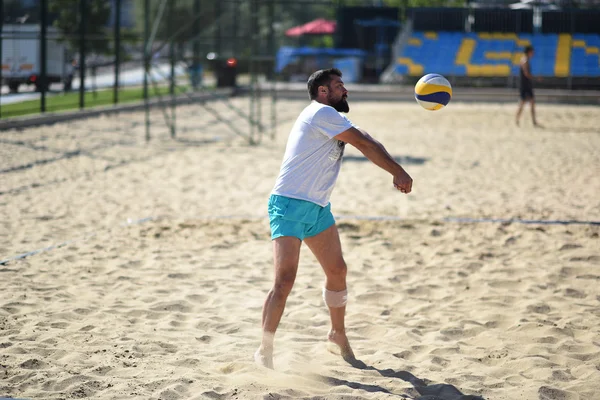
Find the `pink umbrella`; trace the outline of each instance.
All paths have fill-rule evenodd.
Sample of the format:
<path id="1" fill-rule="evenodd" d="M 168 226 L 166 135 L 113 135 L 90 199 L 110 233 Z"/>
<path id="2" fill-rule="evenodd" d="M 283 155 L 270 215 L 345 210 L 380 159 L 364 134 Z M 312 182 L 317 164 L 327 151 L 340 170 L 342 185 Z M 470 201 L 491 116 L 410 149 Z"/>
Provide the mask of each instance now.
<path id="1" fill-rule="evenodd" d="M 320 18 L 302 25 L 291 28 L 286 31 L 286 35 L 289 36 L 316 35 L 330 34 L 334 33 L 336 28 L 336 22 Z"/>

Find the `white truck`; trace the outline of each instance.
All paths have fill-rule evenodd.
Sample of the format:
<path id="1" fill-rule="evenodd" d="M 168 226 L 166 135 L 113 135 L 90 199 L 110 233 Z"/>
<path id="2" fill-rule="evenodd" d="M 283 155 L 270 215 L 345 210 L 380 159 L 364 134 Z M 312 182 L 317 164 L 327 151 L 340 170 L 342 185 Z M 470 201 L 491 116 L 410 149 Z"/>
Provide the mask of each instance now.
<path id="1" fill-rule="evenodd" d="M 41 91 L 44 85 L 41 78 L 41 32 L 39 24 L 5 24 L 2 30 L 2 82 L 9 87 L 10 92 L 17 93 L 21 84 L 34 84 L 37 91 Z M 53 27 L 47 27 L 46 84 L 46 90 L 50 83 L 62 82 L 65 91 L 70 90 L 72 85 L 74 70 L 72 59 L 69 55 L 66 43 L 59 40 L 59 31 Z"/>

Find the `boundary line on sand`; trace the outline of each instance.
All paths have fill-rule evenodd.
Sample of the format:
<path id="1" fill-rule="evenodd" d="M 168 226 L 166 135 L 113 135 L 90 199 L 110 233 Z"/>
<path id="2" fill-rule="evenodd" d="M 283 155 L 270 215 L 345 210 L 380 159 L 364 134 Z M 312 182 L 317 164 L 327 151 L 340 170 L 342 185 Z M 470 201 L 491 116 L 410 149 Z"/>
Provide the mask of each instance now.
<path id="1" fill-rule="evenodd" d="M 68 240 L 49 246 L 42 248 L 37 249 L 27 252 L 18 254 L 7 258 L 0 261 L 0 265 L 5 265 L 9 262 L 21 259 L 59 248 L 93 237 L 97 235 L 97 231 L 92 231 L 94 232 L 89 232 L 82 235 L 73 239 Z M 154 219 L 156 219 L 152 217 L 149 217 L 136 220 L 128 219 L 126 223 L 119 225 L 122 226 L 137 225 Z"/>
<path id="2" fill-rule="evenodd" d="M 448 222 L 471 223 L 513 223 L 526 224 L 549 225 L 585 225 L 600 226 L 600 221 L 563 220 L 541 220 L 519 219 L 486 218 L 471 218 L 451 217 L 447 217 L 443 220 Z"/>
<path id="3" fill-rule="evenodd" d="M 600 221 L 562 220 L 540 220 L 518 219 L 486 218 L 446 217 L 441 220 L 445 222 L 466 223 L 513 223 L 531 225 L 583 225 L 600 226 Z M 0 260 L 0 265 L 5 265 L 11 261 L 14 261 L 66 246 L 97 235 L 97 231 L 86 233 L 79 237 L 61 242 L 60 243 L 19 254 Z M 429 221 L 424 219 L 418 220 L 395 216 L 375 216 L 353 215 L 345 215 L 336 215 L 335 218 L 341 220 L 358 220 L 381 221 Z M 267 215 L 218 215 L 216 216 L 207 216 L 187 217 L 187 219 L 218 220 L 230 220 L 234 219 L 245 220 L 258 220 L 267 219 Z M 153 216 L 137 219 L 128 218 L 126 222 L 119 226 L 123 227 L 137 225 L 167 217 Z"/>

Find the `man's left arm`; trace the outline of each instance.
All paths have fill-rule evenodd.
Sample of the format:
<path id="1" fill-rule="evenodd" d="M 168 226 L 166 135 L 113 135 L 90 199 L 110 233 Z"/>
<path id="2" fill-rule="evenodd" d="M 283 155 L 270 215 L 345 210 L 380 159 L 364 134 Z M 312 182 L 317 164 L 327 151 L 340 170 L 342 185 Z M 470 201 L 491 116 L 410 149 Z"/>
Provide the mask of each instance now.
<path id="1" fill-rule="evenodd" d="M 401 166 L 394 159 L 387 151 L 384 146 L 365 131 L 358 128 L 353 127 L 335 136 L 335 138 L 344 142 L 351 144 L 364 154 L 371 162 L 390 173 L 393 177 L 393 183 L 395 188 L 405 193 L 409 193 L 412 189 L 412 179 Z"/>

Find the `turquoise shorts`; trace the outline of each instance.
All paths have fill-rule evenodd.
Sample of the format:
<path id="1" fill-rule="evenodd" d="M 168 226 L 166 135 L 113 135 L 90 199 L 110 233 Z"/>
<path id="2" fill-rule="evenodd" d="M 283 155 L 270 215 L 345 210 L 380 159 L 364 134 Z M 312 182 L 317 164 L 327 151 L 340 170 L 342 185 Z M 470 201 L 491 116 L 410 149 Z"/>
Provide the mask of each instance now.
<path id="1" fill-rule="evenodd" d="M 271 195 L 269 199 L 268 209 L 271 231 L 271 239 L 286 236 L 296 237 L 303 241 L 307 237 L 312 237 L 324 231 L 336 223 L 331 212 L 330 204 L 324 207 L 308 201 L 300 200 L 278 195 Z"/>

